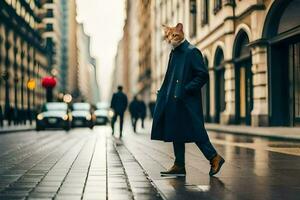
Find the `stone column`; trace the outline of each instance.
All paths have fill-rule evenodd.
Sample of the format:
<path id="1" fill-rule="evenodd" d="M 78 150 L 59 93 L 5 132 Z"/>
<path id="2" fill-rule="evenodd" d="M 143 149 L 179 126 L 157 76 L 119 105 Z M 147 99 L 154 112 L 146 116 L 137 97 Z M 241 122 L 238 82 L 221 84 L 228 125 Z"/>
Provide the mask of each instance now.
<path id="1" fill-rule="evenodd" d="M 220 122 L 222 124 L 231 124 L 235 122 L 235 75 L 234 64 L 230 62 L 227 62 L 225 65 L 225 76 L 224 74 L 225 82 L 225 110 L 221 113 Z"/>
<path id="2" fill-rule="evenodd" d="M 15 32 L 13 35 L 14 42 L 13 45 L 13 77 L 14 75 L 13 79 L 14 97 L 14 115 L 15 123 L 18 123 L 18 119 L 17 121 L 18 115 L 18 82 L 18 67 L 17 56 L 18 52 L 17 41 L 17 36 Z"/>
<path id="3" fill-rule="evenodd" d="M 4 72 L 4 66 L 3 62 L 4 58 L 3 54 L 4 50 L 3 48 L 4 38 L 2 30 L 3 30 L 2 27 L 3 27 L 1 22 L 0 25 L 0 101 L 1 111 L 3 111 L 3 98 L 4 88 L 2 87 L 4 82 L 3 78 Z"/>
<path id="4" fill-rule="evenodd" d="M 5 111 L 6 117 L 7 117 L 10 110 L 10 71 L 9 73 L 10 63 L 9 51 L 11 47 L 11 45 L 9 39 L 9 37 L 10 31 L 9 31 L 6 26 L 5 33 L 5 65 L 4 77 L 5 83 Z"/>
<path id="5" fill-rule="evenodd" d="M 24 86 L 27 84 L 24 84 L 25 77 L 23 76 L 25 76 L 24 61 L 25 54 L 24 49 L 24 43 L 25 42 L 21 41 L 20 46 L 21 53 L 20 57 L 21 61 L 20 59 L 21 75 L 21 84 L 20 82 L 21 88 L 21 108 L 22 122 L 25 122 L 24 109 L 25 109 L 24 104 Z"/>
<path id="6" fill-rule="evenodd" d="M 215 91 L 216 86 L 215 85 L 215 72 L 213 68 L 209 67 L 209 78 L 210 86 L 209 88 L 210 92 L 209 90 L 210 102 L 210 114 L 209 112 L 210 116 L 211 122 L 215 122 L 216 116 L 216 108 L 215 110 L 216 106 Z"/>
<path id="7" fill-rule="evenodd" d="M 32 58 L 30 45 L 28 43 L 27 48 L 27 78 L 26 82 L 27 94 L 27 116 L 29 120 L 30 124 L 32 124 L 31 113 L 32 112 L 31 109 L 31 92 L 29 88 L 27 86 L 27 82 L 30 80 L 31 76 L 30 69 L 31 71 L 31 60 L 32 62 L 31 58 Z"/>
<path id="8" fill-rule="evenodd" d="M 33 50 L 33 58 L 32 56 L 33 61 L 32 64 L 33 62 L 32 71 L 32 77 L 31 75 L 32 79 L 34 79 L 36 82 L 36 63 L 37 65 L 36 56 L 36 51 L 34 47 Z M 32 102 L 33 110 L 35 110 L 36 102 L 36 92 L 35 87 L 32 91 Z"/>
<path id="9" fill-rule="evenodd" d="M 268 116 L 269 111 L 268 102 L 269 102 L 268 93 L 268 84 L 267 61 L 267 46 L 264 44 L 254 44 L 251 46 L 252 58 L 252 62 L 253 84 L 253 109 L 251 113 L 251 125 L 254 126 L 268 126 L 269 124 L 269 114 Z"/>

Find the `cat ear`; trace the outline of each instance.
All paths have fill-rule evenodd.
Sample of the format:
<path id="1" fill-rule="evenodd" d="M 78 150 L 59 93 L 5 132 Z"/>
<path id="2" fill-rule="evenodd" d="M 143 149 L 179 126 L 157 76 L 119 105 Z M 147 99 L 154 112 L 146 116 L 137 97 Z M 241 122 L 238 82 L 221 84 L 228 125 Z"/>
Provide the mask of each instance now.
<path id="1" fill-rule="evenodd" d="M 163 24 L 162 23 L 162 27 L 165 33 L 166 32 L 167 32 L 169 28 L 167 25 Z"/>
<path id="2" fill-rule="evenodd" d="M 182 23 L 178 23 L 176 26 L 176 29 L 179 31 L 183 31 L 183 24 Z"/>

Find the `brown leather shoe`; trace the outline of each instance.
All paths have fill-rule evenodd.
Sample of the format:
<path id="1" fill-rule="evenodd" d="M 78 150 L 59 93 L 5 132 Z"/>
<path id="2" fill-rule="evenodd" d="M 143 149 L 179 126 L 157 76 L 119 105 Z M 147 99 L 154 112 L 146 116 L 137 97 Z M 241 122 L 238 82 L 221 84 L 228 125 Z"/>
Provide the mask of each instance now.
<path id="1" fill-rule="evenodd" d="M 185 176 L 186 174 L 186 172 L 185 167 L 182 167 L 174 164 L 170 169 L 166 171 L 160 172 L 161 176 Z"/>
<path id="2" fill-rule="evenodd" d="M 220 170 L 222 166 L 225 162 L 225 161 L 221 156 L 217 154 L 214 158 L 210 161 L 211 167 L 209 174 L 211 176 L 212 176 L 218 173 Z"/>

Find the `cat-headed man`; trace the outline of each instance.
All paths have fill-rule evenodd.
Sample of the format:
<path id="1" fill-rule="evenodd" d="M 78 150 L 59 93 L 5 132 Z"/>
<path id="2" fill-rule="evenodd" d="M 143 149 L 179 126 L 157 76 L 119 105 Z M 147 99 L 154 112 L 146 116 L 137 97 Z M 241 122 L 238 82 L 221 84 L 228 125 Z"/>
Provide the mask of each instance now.
<path id="1" fill-rule="evenodd" d="M 185 143 L 195 142 L 204 155 L 210 162 L 211 166 L 209 174 L 212 176 L 218 173 L 225 161 L 217 152 L 211 143 L 207 134 L 204 124 L 201 97 L 201 88 L 208 82 L 209 78 L 208 72 L 203 60 L 202 54 L 196 47 L 192 45 L 184 38 L 183 24 L 179 23 L 174 27 L 163 26 L 166 42 L 171 45 L 172 49 L 170 53 L 167 69 L 163 83 L 157 95 L 157 99 L 155 108 L 151 134 L 151 139 L 156 140 L 161 140 L 167 142 L 173 142 L 175 161 L 174 165 L 167 171 L 160 173 L 165 176 L 168 175 L 185 176 Z"/>

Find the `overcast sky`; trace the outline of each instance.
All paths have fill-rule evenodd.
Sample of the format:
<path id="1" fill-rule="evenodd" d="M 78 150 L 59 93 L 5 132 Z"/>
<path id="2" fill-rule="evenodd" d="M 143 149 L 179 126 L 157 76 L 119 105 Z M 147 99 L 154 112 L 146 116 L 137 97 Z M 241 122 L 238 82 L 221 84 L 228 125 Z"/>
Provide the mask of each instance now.
<path id="1" fill-rule="evenodd" d="M 77 20 L 84 23 L 84 27 L 87 34 L 91 36 L 91 49 L 92 55 L 97 59 L 98 69 L 98 81 L 100 86 L 101 98 L 107 100 L 111 100 L 108 96 L 111 80 L 110 81 L 111 74 L 113 67 L 113 63 L 114 57 L 116 53 L 117 44 L 122 36 L 123 24 L 124 24 L 125 0 L 77 0 L 77 9 L 78 15 Z"/>

